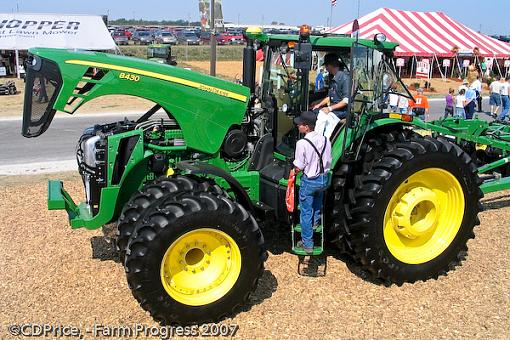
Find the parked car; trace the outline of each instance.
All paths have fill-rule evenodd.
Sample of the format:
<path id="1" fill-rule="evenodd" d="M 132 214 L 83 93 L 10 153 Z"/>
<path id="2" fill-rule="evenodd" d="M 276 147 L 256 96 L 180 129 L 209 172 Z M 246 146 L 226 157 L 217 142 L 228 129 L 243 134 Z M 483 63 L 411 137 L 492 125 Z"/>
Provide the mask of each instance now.
<path id="1" fill-rule="evenodd" d="M 200 44 L 200 40 L 194 32 L 188 31 L 181 31 L 177 37 L 179 44 L 188 45 L 198 45 Z"/>
<path id="2" fill-rule="evenodd" d="M 202 31 L 200 35 L 200 41 L 202 44 L 206 44 L 206 45 L 210 43 L 211 37 L 211 33 L 206 31 Z M 218 43 L 219 40 L 221 35 L 217 33 L 216 36 L 218 44 L 219 42 Z"/>
<path id="3" fill-rule="evenodd" d="M 165 44 L 176 45 L 177 43 L 177 38 L 173 33 L 166 31 L 161 31 L 155 35 L 155 41 L 156 43 Z"/>
<path id="4" fill-rule="evenodd" d="M 230 42 L 229 37 L 225 34 L 218 34 L 216 40 L 218 45 L 226 45 L 230 44 Z"/>
<path id="5" fill-rule="evenodd" d="M 147 45 L 152 43 L 153 41 L 153 37 L 150 31 L 135 31 L 132 37 L 134 44 L 142 44 Z"/>
<path id="6" fill-rule="evenodd" d="M 124 32 L 118 31 L 112 33 L 112 36 L 114 40 L 117 45 L 127 45 L 129 44 L 129 40 L 127 36 Z"/>
<path id="7" fill-rule="evenodd" d="M 244 44 L 245 41 L 244 38 L 243 34 L 240 32 L 229 32 L 231 33 L 226 33 L 225 32 L 224 37 L 227 41 L 227 44 L 234 45 Z"/>

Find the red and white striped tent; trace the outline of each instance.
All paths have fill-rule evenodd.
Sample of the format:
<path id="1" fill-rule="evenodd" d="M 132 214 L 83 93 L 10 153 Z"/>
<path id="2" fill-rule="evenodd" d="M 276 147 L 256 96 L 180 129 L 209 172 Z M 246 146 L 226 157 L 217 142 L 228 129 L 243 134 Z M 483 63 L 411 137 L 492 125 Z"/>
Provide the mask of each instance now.
<path id="1" fill-rule="evenodd" d="M 477 32 L 447 16 L 442 12 L 421 12 L 398 10 L 386 8 L 381 8 L 358 19 L 359 25 L 359 38 L 372 39 L 376 33 L 384 33 L 390 41 L 400 43 L 395 52 L 395 56 L 452 57 L 459 53 L 469 52 L 483 57 L 510 58 L 510 45 L 498 40 Z M 352 34 L 352 21 L 331 29 L 327 33 Z"/>

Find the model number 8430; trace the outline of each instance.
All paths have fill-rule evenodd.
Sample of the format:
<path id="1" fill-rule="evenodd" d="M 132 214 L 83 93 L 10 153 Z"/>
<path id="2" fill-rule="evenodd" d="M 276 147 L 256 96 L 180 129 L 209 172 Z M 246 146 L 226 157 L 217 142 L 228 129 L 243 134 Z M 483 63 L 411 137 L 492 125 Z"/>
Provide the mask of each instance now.
<path id="1" fill-rule="evenodd" d="M 125 79 L 126 80 L 138 82 L 140 80 L 140 76 L 139 76 L 135 74 L 121 72 L 119 75 L 120 80 L 121 79 Z"/>

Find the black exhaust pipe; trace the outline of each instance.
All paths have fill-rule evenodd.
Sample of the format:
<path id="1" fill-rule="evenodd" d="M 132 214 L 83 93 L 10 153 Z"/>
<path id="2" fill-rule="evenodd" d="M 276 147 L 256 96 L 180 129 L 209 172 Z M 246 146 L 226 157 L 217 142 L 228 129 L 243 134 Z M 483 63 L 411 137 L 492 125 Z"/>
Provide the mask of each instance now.
<path id="1" fill-rule="evenodd" d="M 243 85 L 250 88 L 252 95 L 255 91 L 255 83 L 256 61 L 256 51 L 253 39 L 246 37 L 247 44 L 243 51 Z"/>

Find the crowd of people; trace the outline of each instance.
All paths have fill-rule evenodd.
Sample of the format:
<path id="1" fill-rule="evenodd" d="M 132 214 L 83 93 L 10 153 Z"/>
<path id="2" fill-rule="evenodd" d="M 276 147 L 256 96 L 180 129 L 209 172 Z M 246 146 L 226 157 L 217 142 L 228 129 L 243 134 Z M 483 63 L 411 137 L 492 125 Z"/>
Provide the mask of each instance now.
<path id="1" fill-rule="evenodd" d="M 464 119 L 472 119 L 475 112 L 484 112 L 482 108 L 482 83 L 478 75 L 475 80 L 470 83 L 465 79 L 457 90 L 451 87 L 445 97 L 445 101 L 444 118 L 453 117 Z M 510 75 L 506 77 L 497 76 L 495 80 L 490 85 L 490 97 L 489 101 L 490 109 L 490 115 L 499 122 L 504 122 L 509 115 L 510 109 Z M 388 99 L 390 112 L 404 114 L 411 114 L 423 120 L 429 113 L 430 107 L 426 96 L 423 95 L 424 90 L 419 88 L 413 100 L 394 92 L 390 92 Z"/>
<path id="2" fill-rule="evenodd" d="M 490 84 L 490 97 L 489 102 L 491 109 L 491 114 L 497 121 L 501 122 L 505 120 L 510 110 L 510 75 L 505 78 L 498 76 L 495 81 Z M 501 108 L 501 112 L 497 115 L 500 108 Z"/>

